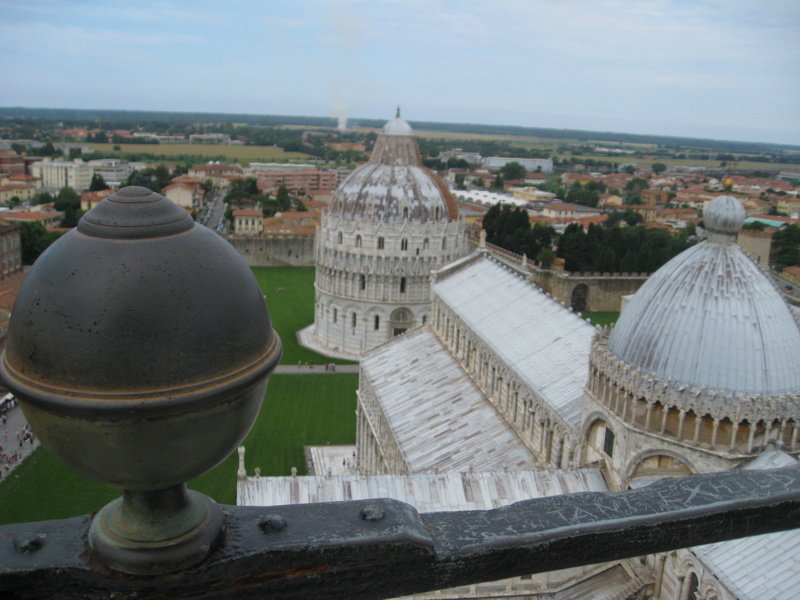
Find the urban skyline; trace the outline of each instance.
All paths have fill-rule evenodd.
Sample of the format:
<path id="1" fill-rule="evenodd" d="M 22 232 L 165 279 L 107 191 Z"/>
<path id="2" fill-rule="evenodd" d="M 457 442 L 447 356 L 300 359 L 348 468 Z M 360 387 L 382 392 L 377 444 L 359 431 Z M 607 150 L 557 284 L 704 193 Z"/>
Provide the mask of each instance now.
<path id="1" fill-rule="evenodd" d="M 768 10 L 753 0 L 713 0 L 691 3 L 680 0 L 649 0 L 631 4 L 620 0 L 508 2 L 501 6 L 482 0 L 466 0 L 455 5 L 442 1 L 267 2 L 195 3 L 189 8 L 179 2 L 150 0 L 142 3 L 58 2 L 39 0 L 28 2 L 0 1 L 0 52 L 10 77 L 0 93 L 0 106 L 343 116 L 361 118 L 386 118 L 398 103 L 411 121 L 466 122 L 800 144 L 800 119 L 793 104 L 800 93 L 800 5 L 790 0 L 776 0 Z"/>

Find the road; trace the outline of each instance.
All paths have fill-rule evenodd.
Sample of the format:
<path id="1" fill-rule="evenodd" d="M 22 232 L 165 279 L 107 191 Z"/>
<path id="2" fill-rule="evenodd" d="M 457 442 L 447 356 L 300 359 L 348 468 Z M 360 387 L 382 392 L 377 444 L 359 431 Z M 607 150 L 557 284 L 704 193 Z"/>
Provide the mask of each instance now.
<path id="1" fill-rule="evenodd" d="M 218 231 L 223 221 L 225 209 L 225 204 L 223 200 L 224 196 L 224 191 L 216 191 L 214 197 L 214 198 L 205 215 L 202 221 L 203 224 L 214 231 Z"/>

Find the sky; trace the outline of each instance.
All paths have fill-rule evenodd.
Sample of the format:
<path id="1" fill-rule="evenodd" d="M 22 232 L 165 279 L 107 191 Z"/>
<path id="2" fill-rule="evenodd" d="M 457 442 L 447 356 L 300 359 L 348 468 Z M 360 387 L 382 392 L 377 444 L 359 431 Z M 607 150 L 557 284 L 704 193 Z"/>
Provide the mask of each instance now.
<path id="1" fill-rule="evenodd" d="M 185 111 L 391 119 L 398 104 L 406 120 L 478 123 L 668 135 L 800 145 L 800 0 L 288 0 L 168 1 L 146 0 L 0 0 L 0 63 L 3 67 L 0 106 Z"/>

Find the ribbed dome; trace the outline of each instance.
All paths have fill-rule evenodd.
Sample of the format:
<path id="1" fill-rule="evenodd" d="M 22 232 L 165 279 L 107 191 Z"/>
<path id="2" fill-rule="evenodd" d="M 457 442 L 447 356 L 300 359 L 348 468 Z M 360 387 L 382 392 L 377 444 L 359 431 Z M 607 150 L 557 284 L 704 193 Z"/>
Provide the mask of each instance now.
<path id="1" fill-rule="evenodd" d="M 398 116 L 385 124 L 383 128 L 383 133 L 389 135 L 413 135 L 413 131 L 407 122 L 399 116 Z"/>
<path id="2" fill-rule="evenodd" d="M 631 366 L 683 384 L 749 396 L 800 392 L 800 330 L 782 296 L 735 242 L 735 235 L 743 222 L 744 210 L 735 198 L 724 196 L 711 201 L 705 215 L 705 221 L 709 229 L 709 239 L 685 251 L 658 270 L 642 287 L 621 316 L 610 336 L 608 350 Z"/>
<path id="3" fill-rule="evenodd" d="M 735 238 L 742 226 L 746 217 L 744 208 L 739 200 L 732 196 L 726 195 L 715 198 L 709 203 L 704 214 L 704 223 L 711 241 L 725 241 L 736 242 Z"/>
<path id="4" fill-rule="evenodd" d="M 330 215 L 353 220 L 361 220 L 396 224 L 406 220 L 417 223 L 450 221 L 457 219 L 457 209 L 454 199 L 442 181 L 430 170 L 422 166 L 417 145 L 411 129 L 407 122 L 400 117 L 398 109 L 398 115 L 384 126 L 382 133 L 378 134 L 369 162 L 355 170 L 336 191 L 329 210 Z"/>

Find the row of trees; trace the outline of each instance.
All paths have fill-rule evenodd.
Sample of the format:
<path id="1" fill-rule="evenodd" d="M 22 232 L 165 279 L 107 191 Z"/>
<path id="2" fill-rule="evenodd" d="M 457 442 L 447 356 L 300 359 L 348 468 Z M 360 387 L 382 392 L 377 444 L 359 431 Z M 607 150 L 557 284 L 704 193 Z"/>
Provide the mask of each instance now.
<path id="1" fill-rule="evenodd" d="M 572 272 L 652 272 L 694 243 L 690 238 L 695 228 L 688 229 L 675 236 L 664 230 L 647 228 L 639 225 L 624 227 L 619 226 L 621 221 L 628 219 L 630 223 L 637 223 L 636 214 L 631 211 L 614 214 L 608 226 L 592 225 L 586 230 L 577 223 L 569 224 L 563 234 L 558 236 L 556 253 L 551 250 L 557 233 L 551 226 L 537 223 L 531 228 L 528 211 L 523 208 L 504 205 L 494 205 L 484 216 L 483 225 L 488 242 L 515 253 L 533 258 L 545 268 L 549 267 L 556 256 L 565 259 L 565 270 Z"/>
<path id="2" fill-rule="evenodd" d="M 695 243 L 683 234 L 673 235 L 662 229 L 647 228 L 640 225 L 622 228 L 617 225 L 607 227 L 591 224 L 587 231 L 578 223 L 569 224 L 564 233 L 559 237 L 556 254 L 565 260 L 565 271 L 575 272 L 654 272 L 672 258 Z"/>
<path id="3" fill-rule="evenodd" d="M 800 266 L 800 228 L 795 224 L 791 224 L 777 231 L 773 235 L 772 250 L 772 262 L 777 268 L 782 269 L 789 266 Z"/>
<path id="4" fill-rule="evenodd" d="M 537 223 L 532 228 L 527 210 L 520 207 L 512 207 L 507 204 L 495 204 L 487 212 L 483 220 L 483 226 L 486 233 L 487 242 L 508 250 L 517 254 L 527 256 L 534 259 L 547 268 L 552 265 L 555 255 L 551 249 L 556 232 L 552 227 Z"/>

